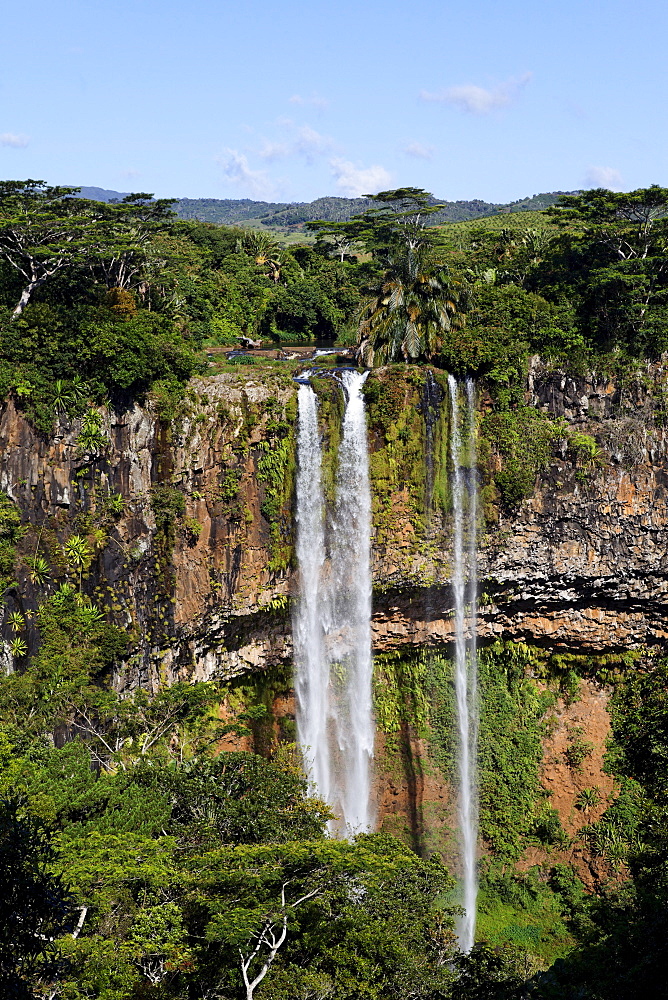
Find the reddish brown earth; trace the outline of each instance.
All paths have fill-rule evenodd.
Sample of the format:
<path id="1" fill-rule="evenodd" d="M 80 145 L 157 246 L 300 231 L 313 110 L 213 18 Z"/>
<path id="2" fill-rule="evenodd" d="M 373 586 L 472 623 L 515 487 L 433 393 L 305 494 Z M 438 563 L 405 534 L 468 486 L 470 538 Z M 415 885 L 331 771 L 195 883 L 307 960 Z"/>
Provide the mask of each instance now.
<path id="1" fill-rule="evenodd" d="M 547 719 L 549 734 L 545 740 L 540 782 L 549 795 L 548 804 L 557 811 L 561 823 L 572 843 L 566 850 L 553 849 L 548 851 L 533 847 L 526 849 L 520 868 L 527 868 L 537 864 L 569 863 L 573 865 L 586 886 L 593 888 L 615 876 L 613 870 L 599 858 L 593 857 L 585 842 L 579 835 L 583 828 L 599 820 L 616 795 L 614 779 L 604 769 L 604 758 L 611 727 L 608 709 L 609 691 L 590 681 L 581 681 L 579 694 L 572 702 L 560 698 Z M 590 745 L 591 749 L 578 766 L 571 766 L 567 755 L 574 739 L 579 737 Z M 596 789 L 600 792 L 598 804 L 582 808 L 575 805 L 582 791 Z"/>

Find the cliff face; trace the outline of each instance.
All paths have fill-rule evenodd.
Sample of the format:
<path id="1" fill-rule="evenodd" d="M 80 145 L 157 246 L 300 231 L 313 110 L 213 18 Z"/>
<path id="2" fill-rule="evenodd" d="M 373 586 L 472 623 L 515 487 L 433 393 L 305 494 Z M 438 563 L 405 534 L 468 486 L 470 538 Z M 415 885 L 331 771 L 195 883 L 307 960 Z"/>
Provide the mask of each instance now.
<path id="1" fill-rule="evenodd" d="M 28 578 L 33 552 L 48 552 L 53 584 L 66 577 L 62 545 L 74 532 L 87 536 L 94 551 L 84 574 L 83 589 L 132 634 L 136 651 L 131 660 L 120 668 L 115 682 L 121 687 L 140 684 L 152 687 L 180 676 L 207 679 L 215 675 L 229 677 L 285 657 L 284 623 L 277 629 L 269 604 L 284 606 L 289 581 L 285 569 L 271 570 L 271 532 L 260 510 L 266 491 L 257 474 L 258 443 L 265 440 L 270 413 L 282 419 L 294 395 L 293 384 L 283 379 L 257 381 L 224 375 L 192 384 L 188 400 L 178 417 L 167 423 L 150 406 L 103 413 L 103 430 L 108 442 L 94 454 L 82 450 L 78 441 L 80 421 L 59 425 L 53 440 L 41 440 L 10 400 L 0 417 L 0 487 L 18 504 L 31 527 L 22 543 L 19 577 L 26 610 L 35 608 L 39 594 Z M 110 514 L 110 499 L 122 495 L 122 512 Z M 248 643 L 245 639 L 248 619 L 258 622 Z"/>
<path id="2" fill-rule="evenodd" d="M 663 642 L 667 638 L 668 562 L 665 539 L 668 522 L 668 440 L 665 427 L 666 372 L 658 365 L 627 385 L 593 377 L 575 379 L 534 366 L 528 381 L 526 403 L 564 423 L 564 437 L 556 442 L 547 468 L 537 477 L 533 495 L 511 514 L 501 511 L 480 537 L 478 572 L 482 594 L 478 625 L 481 639 L 511 639 L 580 651 L 600 652 L 627 649 Z M 424 593 L 395 593 L 393 602 L 377 601 L 374 623 L 378 643 L 446 642 L 452 637 L 451 602 L 447 586 Z M 589 462 L 575 462 L 569 453 L 566 431 L 590 435 L 599 447 Z M 376 566 L 377 577 L 382 579 L 383 566 Z M 492 453 L 490 467 L 499 462 Z M 447 546 L 447 530 L 441 541 Z"/>
<path id="3" fill-rule="evenodd" d="M 232 679 L 251 674 L 265 683 L 275 729 L 289 738 L 294 731 L 294 702 L 289 688 L 292 647 L 289 602 L 297 581 L 292 564 L 292 498 L 295 462 L 296 384 L 278 370 L 233 373 L 192 381 L 186 401 L 168 418 L 150 405 L 100 413 L 102 437 L 88 452 L 81 419 L 60 423 L 52 439 L 40 439 L 10 399 L 0 413 L 0 488 L 18 504 L 26 530 L 18 548 L 18 588 L 5 594 L 10 609 L 31 612 L 60 582 L 73 581 L 128 634 L 132 654 L 115 668 L 114 682 L 119 691 L 188 679 Z M 550 442 L 524 500 L 506 508 L 494 478 L 510 463 L 501 443 L 488 433 L 491 399 L 480 397 L 478 576 L 480 588 L 478 631 L 481 646 L 496 639 L 517 641 L 552 652 L 599 654 L 651 648 L 667 639 L 668 567 L 663 538 L 668 522 L 668 373 L 659 365 L 628 381 L 566 376 L 534 364 L 526 385 L 525 412 L 543 414 Z M 377 733 L 375 793 L 379 823 L 425 852 L 437 850 L 456 863 L 454 797 L 450 784 L 451 739 L 447 713 L 454 612 L 450 585 L 452 533 L 447 470 L 448 410 L 443 391 L 424 395 L 424 371 L 398 368 L 369 377 L 369 432 L 374 513 L 372 630 L 376 663 Z M 571 862 L 590 886 L 610 874 L 578 838 L 578 830 L 600 817 L 617 793 L 602 764 L 609 727 L 608 690 L 587 679 L 574 699 L 559 693 L 550 720 L 536 721 L 537 755 L 525 762 L 535 776 L 534 800 L 527 813 L 540 817 L 545 793 L 566 838 L 550 847 L 550 857 Z M 325 490 L 331 482 L 340 413 L 336 385 L 324 378 L 318 388 L 326 457 Z M 79 574 L 68 562 L 66 544 L 75 534 L 87 540 L 89 554 Z M 593 748 L 578 769 L 569 764 L 568 747 L 581 730 Z M 543 862 L 547 856 L 535 839 L 516 856 L 521 867 Z M 9 627 L 5 623 L 0 655 L 4 669 L 12 669 Z M 531 450 L 532 423 L 516 432 L 514 448 Z M 49 563 L 49 579 L 35 582 L 34 563 L 38 553 Z M 523 722 L 524 709 L 514 718 L 499 720 L 498 738 Z M 28 618 L 26 639 L 34 652 L 38 637 Z M 533 692 L 543 684 L 539 661 Z M 499 709 L 487 701 L 482 715 Z"/>
<path id="4" fill-rule="evenodd" d="M 155 685 L 177 677 L 228 677 L 290 663 L 291 643 L 287 600 L 294 582 L 290 563 L 291 495 L 297 387 L 281 373 L 254 376 L 231 374 L 193 381 L 184 409 L 167 422 L 149 406 L 102 414 L 106 443 L 93 454 L 80 450 L 80 421 L 59 425 L 52 440 L 41 440 L 10 400 L 0 415 L 0 486 L 20 507 L 31 527 L 22 543 L 20 578 L 24 611 L 36 607 L 40 591 L 29 582 L 30 561 L 36 551 L 49 552 L 53 584 L 66 577 L 62 545 L 74 532 L 88 536 L 93 553 L 84 575 L 83 590 L 112 610 L 116 623 L 132 631 L 138 651 L 117 671 L 118 686 Z M 603 651 L 652 645 L 667 638 L 668 568 L 663 536 L 668 520 L 668 444 L 664 425 L 667 374 L 658 366 L 628 384 L 590 377 L 573 379 L 534 365 L 527 384 L 527 403 L 564 423 L 564 438 L 556 439 L 549 464 L 537 478 L 533 495 L 515 510 L 503 513 L 489 489 L 479 546 L 480 638 L 513 639 L 579 651 Z M 431 528 L 419 535 L 408 489 L 400 487 L 383 498 L 393 522 L 389 537 L 377 514 L 374 553 L 374 642 L 377 650 L 451 642 L 453 625 L 449 583 L 450 531 L 448 514 L 432 518 Z M 591 435 L 598 445 L 586 462 L 572 458 L 566 432 Z M 489 479 L 500 463 L 492 442 L 484 456 L 483 479 Z M 109 498 L 121 493 L 124 505 L 111 514 Z"/>

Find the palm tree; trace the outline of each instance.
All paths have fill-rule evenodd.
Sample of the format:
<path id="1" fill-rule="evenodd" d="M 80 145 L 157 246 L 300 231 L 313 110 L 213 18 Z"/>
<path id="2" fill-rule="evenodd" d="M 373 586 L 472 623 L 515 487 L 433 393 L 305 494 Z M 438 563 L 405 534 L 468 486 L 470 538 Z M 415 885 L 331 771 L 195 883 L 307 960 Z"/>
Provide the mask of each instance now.
<path id="1" fill-rule="evenodd" d="M 36 585 L 43 586 L 49 579 L 51 572 L 49 565 L 46 559 L 35 555 L 31 569 L 29 574 L 29 578 L 32 583 Z"/>
<path id="2" fill-rule="evenodd" d="M 247 231 L 238 242 L 238 248 L 254 258 L 255 264 L 269 269 L 265 276 L 271 278 L 275 284 L 279 281 L 283 262 L 280 246 L 271 235 L 258 231 Z"/>
<path id="3" fill-rule="evenodd" d="M 83 570 L 87 565 L 92 554 L 90 546 L 86 537 L 76 534 L 71 536 L 65 544 L 65 552 L 66 558 L 71 568 L 78 570 L 79 578 L 79 592 L 81 592 Z"/>
<path id="4" fill-rule="evenodd" d="M 58 415 L 62 415 L 67 413 L 69 407 L 83 399 L 88 391 L 87 385 L 79 376 L 75 376 L 68 382 L 61 379 L 56 380 L 54 386 L 52 403 Z"/>
<path id="5" fill-rule="evenodd" d="M 360 309 L 357 358 L 370 367 L 376 360 L 384 364 L 400 356 L 406 361 L 414 361 L 420 358 L 430 359 L 440 350 L 445 336 L 453 327 L 461 327 L 463 323 L 464 288 L 453 280 L 446 268 L 429 266 L 425 253 L 408 249 L 389 263 L 389 267 Z"/>

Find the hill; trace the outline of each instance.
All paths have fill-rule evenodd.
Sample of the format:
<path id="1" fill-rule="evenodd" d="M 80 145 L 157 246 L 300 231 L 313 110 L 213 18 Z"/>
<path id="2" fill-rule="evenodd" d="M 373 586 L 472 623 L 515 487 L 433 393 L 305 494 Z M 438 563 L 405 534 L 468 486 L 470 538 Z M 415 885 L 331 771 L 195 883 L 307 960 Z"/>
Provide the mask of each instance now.
<path id="1" fill-rule="evenodd" d="M 345 221 L 369 208 L 374 204 L 370 199 L 327 196 L 309 202 L 285 203 L 256 201 L 249 199 L 182 198 L 177 200 L 174 207 L 178 216 L 184 219 L 195 219 L 220 225 L 233 225 L 271 230 L 284 236 L 301 231 L 306 222 L 318 219 L 337 222 Z M 563 191 L 538 194 L 506 204 L 488 203 L 479 199 L 451 201 L 432 198 L 432 204 L 443 204 L 443 209 L 431 217 L 431 225 L 437 225 L 474 220 L 499 214 L 542 210 L 555 203 Z M 126 193 L 90 186 L 82 186 L 81 197 L 107 202 L 124 198 Z"/>
<path id="2" fill-rule="evenodd" d="M 369 208 L 374 204 L 371 200 L 363 198 L 351 199 L 336 197 L 322 197 L 311 202 L 287 204 L 219 199 L 180 199 L 175 206 L 176 213 L 183 218 L 194 218 L 219 224 L 234 225 L 241 224 L 286 232 L 293 232 L 301 229 L 306 222 L 318 219 L 337 222 L 345 221 Z M 433 197 L 432 203 L 445 205 L 443 209 L 431 217 L 431 225 L 442 225 L 446 223 L 473 220 L 501 213 L 542 210 L 555 203 L 563 192 L 552 192 L 535 195 L 507 204 L 488 203 L 478 199 L 466 201 L 462 200 L 450 202 Z"/>
<path id="3" fill-rule="evenodd" d="M 94 186 L 82 186 L 80 189 L 80 197 L 88 199 L 103 202 L 119 201 L 126 197 L 129 192 L 119 192 Z"/>

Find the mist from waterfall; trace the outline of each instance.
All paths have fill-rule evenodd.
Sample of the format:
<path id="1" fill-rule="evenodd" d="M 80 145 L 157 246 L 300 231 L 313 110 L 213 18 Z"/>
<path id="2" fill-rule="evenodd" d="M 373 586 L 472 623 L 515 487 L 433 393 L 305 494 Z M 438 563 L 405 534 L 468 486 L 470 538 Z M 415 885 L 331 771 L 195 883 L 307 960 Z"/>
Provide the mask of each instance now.
<path id="1" fill-rule="evenodd" d="M 330 834 L 346 838 L 371 828 L 374 818 L 371 803 L 371 763 L 373 758 L 375 729 L 372 706 L 371 603 L 371 576 L 370 553 L 371 511 L 365 407 L 361 388 L 366 376 L 350 371 L 339 374 L 346 398 L 335 486 L 335 500 L 328 520 L 325 516 L 321 479 L 322 457 L 317 418 L 317 397 L 310 386 L 300 385 L 299 400 L 296 549 L 299 568 L 299 595 L 293 622 L 297 703 L 298 738 L 303 750 L 308 776 L 318 794 L 330 805 L 337 818 L 330 823 Z M 330 558 L 325 558 L 328 541 Z"/>
<path id="2" fill-rule="evenodd" d="M 452 469 L 453 541 L 453 560 L 452 583 L 455 608 L 455 687 L 457 732 L 458 808 L 463 896 L 463 915 L 458 919 L 457 933 L 460 949 L 466 953 L 471 949 L 475 937 L 477 885 L 476 856 L 478 819 L 477 771 L 476 764 L 479 718 L 477 679 L 477 583 L 476 560 L 477 482 L 475 453 L 475 385 L 468 379 L 465 387 L 467 440 L 464 446 L 462 432 L 462 409 L 460 405 L 460 389 L 453 376 L 448 379 L 451 408 L 450 453 Z M 467 607 L 466 566 L 468 560 L 468 640 L 466 616 Z M 465 458 L 468 467 L 465 479 Z"/>

